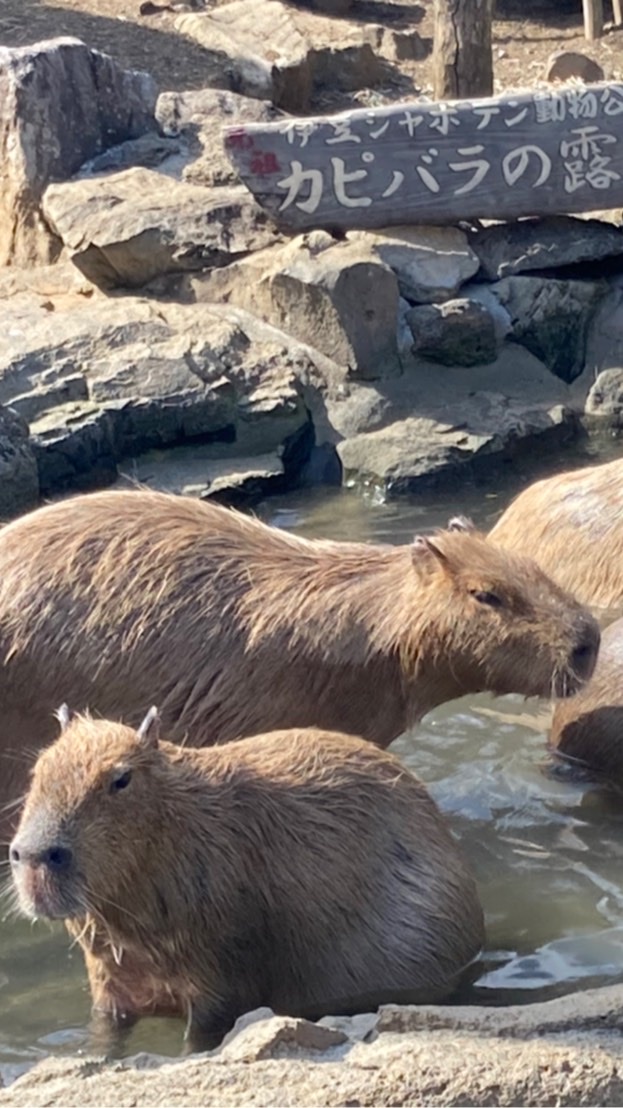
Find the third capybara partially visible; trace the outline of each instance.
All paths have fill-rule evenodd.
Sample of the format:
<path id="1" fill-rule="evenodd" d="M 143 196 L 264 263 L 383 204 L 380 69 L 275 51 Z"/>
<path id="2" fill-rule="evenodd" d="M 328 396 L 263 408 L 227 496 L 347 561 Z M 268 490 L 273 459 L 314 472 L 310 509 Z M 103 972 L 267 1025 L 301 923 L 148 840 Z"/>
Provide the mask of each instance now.
<path id="1" fill-rule="evenodd" d="M 575 698 L 556 703 L 550 735 L 550 744 L 554 751 L 575 766 L 581 775 L 592 777 L 601 782 L 623 788 L 623 619 L 619 619 L 604 631 L 597 665 L 591 680 Z"/>
<path id="2" fill-rule="evenodd" d="M 559 474 L 534 483 L 516 497 L 489 533 L 491 541 L 507 550 L 533 557 L 558 584 L 572 593 L 583 603 L 605 609 L 623 607 L 623 458 L 612 462 Z"/>
<path id="3" fill-rule="evenodd" d="M 0 752 L 14 751 L 3 762 L 0 803 L 25 785 L 25 768 L 15 756 L 15 748 L 35 746 L 51 737 L 50 719 L 61 694 L 77 708 L 138 724 L 144 704 L 158 699 L 169 738 L 205 745 L 282 727 L 317 727 L 357 734 L 384 747 L 433 706 L 471 691 L 486 690 L 547 696 L 573 694 L 593 672 L 600 632 L 591 614 L 549 580 L 533 561 L 500 550 L 479 533 L 448 530 L 401 547 L 305 540 L 218 506 L 183 497 L 145 491 L 107 491 L 48 505 L 8 525 L 0 533 Z"/>
<path id="4" fill-rule="evenodd" d="M 285 1014 L 314 1016 L 358 1009 L 407 991 L 417 1001 L 435 1000 L 448 993 L 483 942 L 483 920 L 475 883 L 459 847 L 426 789 L 395 757 L 358 738 L 316 730 L 281 731 L 200 751 L 158 740 L 153 710 L 137 732 L 120 724 L 59 713 L 66 730 L 39 758 L 10 856 L 14 882 L 22 909 L 30 916 L 66 920 L 85 951 L 94 1005 L 118 1027 L 146 1014 L 183 1015 L 193 1047 L 213 1046 L 243 1012 L 265 1005 Z"/>

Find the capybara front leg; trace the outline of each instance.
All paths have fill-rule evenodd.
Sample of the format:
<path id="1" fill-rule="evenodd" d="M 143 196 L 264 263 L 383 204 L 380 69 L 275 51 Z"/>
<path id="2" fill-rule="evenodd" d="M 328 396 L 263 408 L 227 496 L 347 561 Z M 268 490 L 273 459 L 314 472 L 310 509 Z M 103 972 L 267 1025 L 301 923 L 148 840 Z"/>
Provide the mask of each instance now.
<path id="1" fill-rule="evenodd" d="M 134 1013 L 121 1012 L 93 1007 L 88 1027 L 88 1050 L 96 1054 L 103 1055 L 107 1058 L 118 1058 L 123 1054 L 128 1037 L 138 1018 Z"/>
<path id="2" fill-rule="evenodd" d="M 208 1002 L 197 1001 L 189 1002 L 187 1023 L 184 1038 L 183 1054 L 208 1051 L 215 1049 L 220 1045 L 224 1037 L 234 1024 L 236 1016 L 232 1011 Z"/>

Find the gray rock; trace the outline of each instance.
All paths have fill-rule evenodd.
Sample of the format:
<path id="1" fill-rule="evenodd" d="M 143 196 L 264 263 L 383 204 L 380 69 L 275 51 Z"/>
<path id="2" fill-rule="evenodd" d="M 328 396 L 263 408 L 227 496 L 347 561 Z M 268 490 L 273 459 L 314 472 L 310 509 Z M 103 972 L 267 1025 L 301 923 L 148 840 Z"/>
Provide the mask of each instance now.
<path id="1" fill-rule="evenodd" d="M 165 135 L 179 137 L 186 147 L 180 179 L 188 183 L 210 188 L 226 185 L 239 185 L 239 179 L 223 147 L 221 128 L 240 122 L 272 122 L 285 116 L 269 102 L 246 97 L 225 90 L 208 88 L 194 91 L 161 93 L 157 103 L 156 116 Z"/>
<path id="2" fill-rule="evenodd" d="M 0 407 L 0 519 L 5 519 L 34 506 L 39 498 L 39 484 L 36 457 L 29 441 L 28 425 L 12 408 Z"/>
<path id="3" fill-rule="evenodd" d="M 469 367 L 494 361 L 497 357 L 498 347 L 494 319 L 485 306 L 478 301 L 460 297 L 441 304 L 420 305 L 411 309 L 406 317 L 413 336 L 413 351 L 430 360 L 448 366 L 464 366 Z"/>
<path id="4" fill-rule="evenodd" d="M 491 280 L 534 270 L 543 270 L 623 255 L 623 229 L 595 219 L 581 219 L 570 216 L 557 216 L 540 219 L 524 219 L 509 223 L 496 224 L 470 233 L 469 245 L 480 261 L 484 275 Z"/>
<path id="5" fill-rule="evenodd" d="M 623 368 L 614 368 L 605 370 L 599 374 L 589 391 L 586 401 L 586 414 L 607 421 L 613 427 L 620 429 L 623 425 Z"/>
<path id="6" fill-rule="evenodd" d="M 183 15 L 176 22 L 176 29 L 197 41 L 203 49 L 210 72 L 209 84 L 260 99 L 267 99 L 285 111 L 302 112 L 308 109 L 315 88 L 324 87 L 347 90 L 373 86 L 381 80 L 384 70 L 383 63 L 355 25 L 339 24 L 339 35 L 332 20 L 320 14 L 314 15 L 276 0 L 234 0 L 207 13 Z"/>
<path id="7" fill-rule="evenodd" d="M 475 367 L 467 374 L 464 369 L 446 368 L 443 373 L 431 374 L 429 362 L 415 360 L 402 377 L 374 383 L 348 383 L 328 392 L 323 401 L 328 425 L 327 438 L 333 437 L 347 483 L 374 487 L 390 498 L 430 487 L 451 486 L 476 470 L 499 465 L 500 459 L 528 452 L 545 451 L 575 437 L 578 422 L 568 406 L 570 399 L 568 387 L 555 377 L 526 350 L 508 343 L 492 365 Z"/>
<path id="8" fill-rule="evenodd" d="M 111 58 L 91 49 L 77 39 L 61 38 L 21 48 L 0 48 L 0 265 L 44 263 L 55 259 L 61 246 L 40 216 L 40 198 L 49 181 L 67 180 L 88 160 L 108 147 L 157 128 L 154 113 L 156 98 L 156 85 L 147 74 L 123 71 Z"/>
<path id="9" fill-rule="evenodd" d="M 513 320 L 511 337 L 529 350 L 557 376 L 568 383 L 582 373 L 585 363 L 587 332 L 599 299 L 604 294 L 604 285 L 599 281 L 564 280 L 532 276 L 511 276 L 491 285 L 491 290 Z"/>
<path id="10" fill-rule="evenodd" d="M 10 319 L 0 331 L 0 403 L 11 403 L 29 420 L 42 494 L 65 488 L 85 488 L 115 480 L 118 464 L 126 457 L 187 442 L 232 443 L 231 455 L 251 456 L 285 450 L 291 439 L 309 450 L 308 415 L 299 381 L 317 372 L 311 356 L 284 336 L 233 309 L 166 305 L 133 298 L 109 301 L 102 298 L 58 315 L 48 312 L 26 297 L 0 303 L 0 323 Z"/>
<path id="11" fill-rule="evenodd" d="M 545 65 L 544 79 L 549 82 L 565 82 L 576 78 L 586 84 L 604 81 L 605 77 L 604 70 L 595 60 L 580 52 L 564 50 L 560 50 L 551 54 Z"/>
<path id="12" fill-rule="evenodd" d="M 294 239 L 286 245 L 254 256 L 236 265 L 193 281 L 192 288 L 197 300 L 226 300 L 258 315 L 277 327 L 315 348 L 354 376 L 368 379 L 396 374 L 400 368 L 397 343 L 398 304 L 399 296 L 396 276 L 378 258 L 365 241 L 335 243 L 327 232 L 312 232 Z"/>
<path id="13" fill-rule="evenodd" d="M 479 259 L 470 247 L 465 233 L 454 227 L 398 227 L 377 232 L 357 231 L 346 234 L 349 241 L 365 243 L 373 253 L 396 273 L 401 296 L 414 303 L 431 303 L 445 300 L 453 296 L 465 282 L 475 275 L 479 268 Z"/>
<path id="14" fill-rule="evenodd" d="M 73 261 L 89 280 L 101 287 L 139 287 L 162 275 L 199 270 L 222 265 L 280 239 L 275 229 L 244 187 L 208 191 L 150 170 L 138 168 L 103 176 L 87 176 L 47 188 L 43 201 L 43 208 L 47 221 L 71 252 Z"/>
<path id="15" fill-rule="evenodd" d="M 237 444 L 214 443 L 194 445 L 151 451 L 119 464 L 119 485 L 127 487 L 128 482 L 178 494 L 213 500 L 235 507 L 250 506 L 269 495 L 284 491 L 293 474 L 286 474 L 282 450 L 276 450 L 269 453 L 239 457 Z"/>

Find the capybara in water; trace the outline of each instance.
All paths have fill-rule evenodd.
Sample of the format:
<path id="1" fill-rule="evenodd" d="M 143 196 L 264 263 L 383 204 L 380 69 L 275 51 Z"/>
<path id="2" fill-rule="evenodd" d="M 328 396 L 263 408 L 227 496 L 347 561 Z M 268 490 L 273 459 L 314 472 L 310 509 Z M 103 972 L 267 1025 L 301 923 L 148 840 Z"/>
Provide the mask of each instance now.
<path id="1" fill-rule="evenodd" d="M 537 560 L 542 569 L 560 585 L 574 594 L 580 602 L 605 609 L 623 605 L 623 458 L 612 462 L 560 474 L 534 483 L 516 497 L 489 533 L 491 541 L 507 550 L 520 552 Z"/>
<path id="2" fill-rule="evenodd" d="M 402 547 L 305 540 L 216 505 L 150 491 L 106 491 L 46 506 L 6 526 L 0 536 L 0 750 L 33 746 L 52 737 L 50 721 L 60 693 L 77 708 L 138 725 L 144 705 L 158 697 L 169 739 L 205 745 L 284 727 L 314 726 L 360 735 L 384 747 L 433 706 L 471 691 L 517 692 L 526 695 L 572 694 L 593 672 L 600 634 L 593 616 L 551 582 L 533 562 L 501 551 L 480 534 L 449 530 Z M 10 798 L 26 780 L 20 760 L 5 758 L 4 790 Z"/>
<path id="3" fill-rule="evenodd" d="M 184 1014 L 193 1046 L 213 1045 L 243 1012 L 266 1004 L 279 1013 L 320 1015 L 336 1007 L 357 1008 L 356 997 L 412 990 L 421 1002 L 446 995 L 483 943 L 483 919 L 475 884 L 459 847 L 426 789 L 394 756 L 359 738 L 314 729 L 278 731 L 200 751 L 158 740 L 153 708 L 137 732 L 119 723 L 58 714 L 65 726 L 58 740 L 40 755 L 9 857 L 21 909 L 30 916 L 66 920 L 86 952 L 94 1007 L 123 1025 L 144 1014 Z"/>
<path id="4" fill-rule="evenodd" d="M 550 745 L 554 751 L 574 766 L 581 776 L 593 777 L 600 782 L 623 788 L 623 619 L 619 619 L 604 631 L 598 661 L 592 679 L 576 697 L 569 701 L 561 701 L 556 704 L 550 734 Z"/>

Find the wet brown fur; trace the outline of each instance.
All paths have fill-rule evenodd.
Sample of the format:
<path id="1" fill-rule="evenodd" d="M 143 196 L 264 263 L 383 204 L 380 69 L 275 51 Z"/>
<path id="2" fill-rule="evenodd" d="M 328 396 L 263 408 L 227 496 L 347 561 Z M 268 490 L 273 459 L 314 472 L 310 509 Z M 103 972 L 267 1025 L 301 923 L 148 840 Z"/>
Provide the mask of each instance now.
<path id="1" fill-rule="evenodd" d="M 362 740 L 316 729 L 280 731 L 201 751 L 164 742 L 149 745 L 124 725 L 78 716 L 38 760 L 15 843 L 22 863 L 13 872 L 25 912 L 65 918 L 85 951 L 94 1005 L 118 1023 L 147 1014 L 187 1015 L 193 1046 L 213 1045 L 241 1013 L 265 1004 L 282 1013 L 310 1015 L 368 1007 L 375 995 L 384 999 L 406 990 L 417 1001 L 434 1000 L 449 992 L 483 942 L 483 919 L 474 881 L 461 851 L 424 786 L 391 755 Z M 42 852 L 58 843 L 74 852 L 70 870 L 41 873 Z M 134 772 L 128 787 L 111 794 L 111 780 L 130 767 Z"/>
<path id="2" fill-rule="evenodd" d="M 612 462 L 560 474 L 534 483 L 516 498 L 489 533 L 491 541 L 507 550 L 520 552 L 536 559 L 544 570 L 560 585 L 574 594 L 580 602 L 604 609 L 623 607 L 623 458 Z"/>
<path id="3" fill-rule="evenodd" d="M 608 626 L 602 637 L 602 643 L 596 668 L 591 680 L 579 694 L 570 700 L 558 702 L 555 707 L 550 735 L 550 745 L 579 776 L 592 778 L 602 784 L 608 784 L 623 790 L 623 618 Z"/>
<path id="4" fill-rule="evenodd" d="M 435 554 L 425 542 L 401 547 L 305 540 L 220 507 L 186 498 L 145 491 L 108 491 L 46 506 L 7 526 L 0 534 L 0 750 L 4 756 L 0 800 L 12 799 L 26 781 L 22 750 L 52 738 L 51 713 L 63 697 L 77 708 L 138 724 L 145 704 L 157 698 L 170 739 L 204 745 L 280 727 L 318 726 L 357 734 L 384 746 L 436 704 L 477 689 L 548 696 L 554 684 L 559 692 L 573 692 L 592 669 L 599 633 L 589 614 L 549 581 L 533 562 L 497 550 L 481 534 L 450 530 L 435 535 Z M 570 650 L 588 638 L 592 652 L 579 675 L 570 666 Z M 495 593 L 501 604 L 496 611 L 474 598 L 477 591 Z"/>

